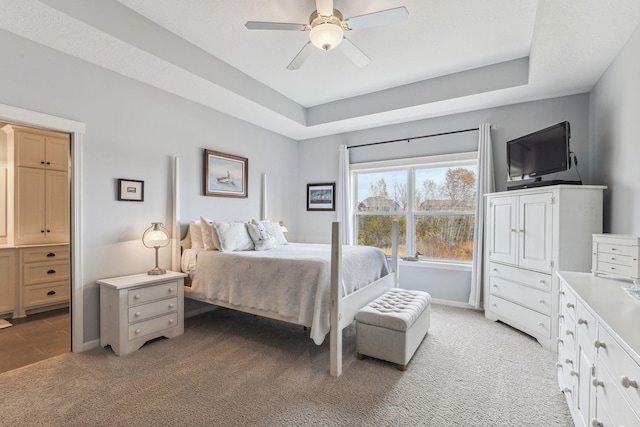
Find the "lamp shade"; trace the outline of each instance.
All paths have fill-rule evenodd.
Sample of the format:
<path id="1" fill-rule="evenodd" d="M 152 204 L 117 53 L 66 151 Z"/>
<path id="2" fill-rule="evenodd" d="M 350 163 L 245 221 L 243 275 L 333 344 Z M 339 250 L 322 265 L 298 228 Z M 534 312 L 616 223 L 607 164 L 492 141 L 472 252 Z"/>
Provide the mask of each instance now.
<path id="1" fill-rule="evenodd" d="M 149 248 L 157 248 L 167 246 L 170 240 L 168 231 L 162 224 L 158 222 L 154 222 L 151 227 L 150 227 L 144 232 L 142 240 L 144 245 Z"/>
<path id="2" fill-rule="evenodd" d="M 310 39 L 312 44 L 321 49 L 326 50 L 330 50 L 340 44 L 343 38 L 344 32 L 342 28 L 339 25 L 329 22 L 314 26 L 310 31 Z"/>

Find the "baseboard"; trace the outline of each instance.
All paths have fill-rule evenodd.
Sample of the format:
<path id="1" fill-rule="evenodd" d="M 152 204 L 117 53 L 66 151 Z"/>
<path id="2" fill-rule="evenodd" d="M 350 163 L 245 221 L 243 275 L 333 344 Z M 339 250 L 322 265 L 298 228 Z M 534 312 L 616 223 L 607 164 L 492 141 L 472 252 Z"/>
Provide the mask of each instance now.
<path id="1" fill-rule="evenodd" d="M 455 307 L 459 308 L 472 309 L 476 310 L 475 307 L 470 304 L 461 302 L 448 300 L 434 299 L 432 297 L 431 302 L 433 304 L 448 306 Z"/>
<path id="2" fill-rule="evenodd" d="M 83 343 L 81 352 L 87 351 L 92 349 L 97 348 L 100 346 L 100 340 L 98 339 Z"/>

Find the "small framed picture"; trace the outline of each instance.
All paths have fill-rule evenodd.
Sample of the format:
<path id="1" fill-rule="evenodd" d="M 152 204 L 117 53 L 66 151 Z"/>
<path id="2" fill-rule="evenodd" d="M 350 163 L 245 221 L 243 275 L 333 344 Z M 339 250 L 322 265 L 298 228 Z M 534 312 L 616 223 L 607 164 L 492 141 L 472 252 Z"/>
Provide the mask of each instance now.
<path id="1" fill-rule="evenodd" d="M 335 211 L 335 183 L 321 183 L 319 184 L 307 184 L 307 211 Z"/>
<path id="2" fill-rule="evenodd" d="M 204 196 L 236 197 L 247 198 L 248 174 L 248 159 L 243 157 L 223 153 L 205 149 L 204 152 Z"/>
<path id="3" fill-rule="evenodd" d="M 124 179 L 118 179 L 118 201 L 133 201 L 142 202 L 144 199 L 144 181 Z"/>

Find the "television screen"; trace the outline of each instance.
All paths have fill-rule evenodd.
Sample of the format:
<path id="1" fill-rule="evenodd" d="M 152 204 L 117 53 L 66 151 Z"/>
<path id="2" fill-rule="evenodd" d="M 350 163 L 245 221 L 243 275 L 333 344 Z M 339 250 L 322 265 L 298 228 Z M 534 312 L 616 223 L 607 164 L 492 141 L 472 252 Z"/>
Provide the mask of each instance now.
<path id="1" fill-rule="evenodd" d="M 570 169 L 569 149 L 570 129 L 569 122 L 565 121 L 525 136 L 507 142 L 508 173 L 511 179 L 520 179 L 533 178 Z"/>

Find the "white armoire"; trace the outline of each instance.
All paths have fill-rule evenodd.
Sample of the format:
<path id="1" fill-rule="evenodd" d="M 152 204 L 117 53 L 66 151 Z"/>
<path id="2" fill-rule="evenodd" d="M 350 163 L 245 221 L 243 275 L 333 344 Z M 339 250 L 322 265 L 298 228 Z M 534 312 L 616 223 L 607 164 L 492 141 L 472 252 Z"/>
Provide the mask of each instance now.
<path id="1" fill-rule="evenodd" d="M 591 271 L 592 234 L 602 232 L 604 186 L 576 185 L 556 185 L 550 186 L 487 194 L 487 248 L 484 285 L 485 317 L 504 322 L 534 337 L 544 347 L 555 351 L 558 326 L 558 300 L 559 278 L 554 274 L 556 270 L 579 271 Z"/>

